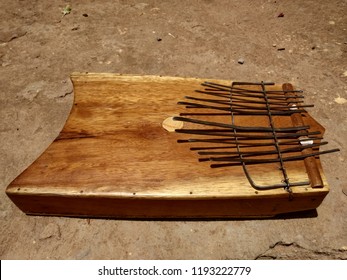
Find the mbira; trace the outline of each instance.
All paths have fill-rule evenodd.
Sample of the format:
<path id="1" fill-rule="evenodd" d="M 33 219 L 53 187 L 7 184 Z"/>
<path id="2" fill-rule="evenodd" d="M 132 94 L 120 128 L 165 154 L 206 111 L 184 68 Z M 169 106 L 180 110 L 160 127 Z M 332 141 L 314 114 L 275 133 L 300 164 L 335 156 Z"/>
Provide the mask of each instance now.
<path id="1" fill-rule="evenodd" d="M 321 140 L 325 129 L 307 113 L 302 92 L 293 88 L 291 84 L 255 83 L 232 82 L 225 80 L 206 80 L 187 78 L 109 74 L 88 74 L 76 73 L 71 76 L 74 87 L 74 105 L 63 130 L 43 154 L 9 185 L 6 191 L 12 201 L 26 214 L 126 218 L 229 218 L 272 217 L 279 214 L 316 209 L 330 191 L 320 162 L 320 154 L 334 152 L 338 149 L 321 149 L 327 142 Z"/>

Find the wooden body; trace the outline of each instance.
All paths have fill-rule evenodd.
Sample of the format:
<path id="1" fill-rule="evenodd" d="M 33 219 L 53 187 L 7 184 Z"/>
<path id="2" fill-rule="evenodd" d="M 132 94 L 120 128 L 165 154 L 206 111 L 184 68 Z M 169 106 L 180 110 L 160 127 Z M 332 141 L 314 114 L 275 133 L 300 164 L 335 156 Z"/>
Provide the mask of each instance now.
<path id="1" fill-rule="evenodd" d="M 163 121 L 169 117 L 177 116 L 181 110 L 176 102 L 198 89 L 204 80 L 199 79 L 149 76 L 131 76 L 111 74 L 77 74 L 72 75 L 75 96 L 73 109 L 60 135 L 38 159 L 10 184 L 6 191 L 8 195 L 17 206 L 27 214 L 101 217 L 132 218 L 215 218 L 268 217 L 283 213 L 314 209 L 319 206 L 329 190 L 318 158 L 316 163 L 320 171 L 324 185 L 320 188 L 313 188 L 309 185 L 302 187 L 292 187 L 293 195 L 291 199 L 285 189 L 257 190 L 251 187 L 245 176 L 241 167 L 211 169 L 208 165 L 198 162 L 195 154 L 190 151 L 188 145 L 176 143 L 183 135 L 168 131 L 162 127 Z M 304 163 L 291 163 L 291 174 L 299 180 L 307 178 Z M 255 171 L 258 180 L 271 180 L 273 174 L 267 171 L 266 167 L 258 166 Z M 304 117 L 304 122 L 324 134 L 324 129 L 307 114 Z M 228 85 L 230 81 L 212 80 L 216 82 Z"/>

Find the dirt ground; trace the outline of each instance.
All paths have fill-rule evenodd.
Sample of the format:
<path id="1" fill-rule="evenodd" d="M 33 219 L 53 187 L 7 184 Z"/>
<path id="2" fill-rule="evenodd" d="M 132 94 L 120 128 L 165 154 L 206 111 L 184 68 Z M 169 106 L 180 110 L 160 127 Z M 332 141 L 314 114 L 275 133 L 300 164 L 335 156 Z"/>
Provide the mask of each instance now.
<path id="1" fill-rule="evenodd" d="M 11 1 L 1 0 L 0 5 L 0 181 L 0 259 L 347 259 L 347 176 L 346 172 L 347 106 L 347 1 L 279 1 L 208 1 L 92 1 Z M 318 209 L 316 217 L 293 217 L 289 219 L 196 221 L 139 221 L 26 216 L 5 196 L 5 189 L 16 176 L 35 160 L 56 137 L 63 126 L 73 102 L 73 91 L 69 76 L 73 71 L 86 72 L 105 72 L 227 79 L 238 81 L 271 81 L 279 83 L 290 82 L 305 91 L 306 102 L 316 104 L 308 112 L 327 129 L 325 136 L 332 148 L 340 148 L 341 152 L 322 157 L 322 163 L 331 191 Z M 72 11 L 63 17 L 62 11 L 67 4 L 71 4 Z M 243 65 L 237 62 L 243 58 Z"/>

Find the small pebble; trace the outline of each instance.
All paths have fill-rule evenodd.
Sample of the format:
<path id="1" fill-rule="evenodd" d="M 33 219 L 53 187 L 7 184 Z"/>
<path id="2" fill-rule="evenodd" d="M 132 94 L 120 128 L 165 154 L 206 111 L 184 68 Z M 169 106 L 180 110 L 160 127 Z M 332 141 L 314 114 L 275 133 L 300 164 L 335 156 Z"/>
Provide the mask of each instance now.
<path id="1" fill-rule="evenodd" d="M 4 62 L 0 65 L 3 67 L 5 67 L 11 65 L 11 63 L 9 62 Z"/>
<path id="2" fill-rule="evenodd" d="M 238 59 L 238 64 L 242 64 L 241 65 L 245 63 L 243 62 L 245 62 L 243 58 L 239 58 L 241 59 Z"/>
<path id="3" fill-rule="evenodd" d="M 157 38 L 158 43 L 159 42 L 163 40 L 161 38 Z"/>
<path id="4" fill-rule="evenodd" d="M 284 13 L 281 13 L 277 16 L 280 17 L 284 17 Z"/>
<path id="5" fill-rule="evenodd" d="M 347 103 L 347 99 L 346 99 L 342 97 L 339 96 L 333 100 L 338 104 L 342 104 L 340 105 Z"/>
<path id="6" fill-rule="evenodd" d="M 88 14 L 84 13 L 83 15 L 82 13 L 83 17 L 88 17 Z"/>
<path id="7" fill-rule="evenodd" d="M 279 48 L 276 50 L 281 51 L 285 50 L 285 48 Z"/>

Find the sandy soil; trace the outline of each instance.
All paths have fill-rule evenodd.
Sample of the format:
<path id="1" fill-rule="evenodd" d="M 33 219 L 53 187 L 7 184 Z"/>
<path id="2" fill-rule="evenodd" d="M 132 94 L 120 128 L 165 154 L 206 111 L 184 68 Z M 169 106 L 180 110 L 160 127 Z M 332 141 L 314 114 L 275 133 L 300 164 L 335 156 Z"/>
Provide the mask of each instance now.
<path id="1" fill-rule="evenodd" d="M 0 176 L 0 259 L 247 259 L 265 258 L 278 259 L 347 259 L 347 195 L 346 154 L 347 122 L 346 118 L 347 100 L 347 34 L 347 1 L 264 1 L 125 1 L 0 1 Z M 72 104 L 73 92 L 69 76 L 72 71 L 106 72 L 228 79 L 232 80 L 290 82 L 305 91 L 307 103 L 314 103 L 315 107 L 309 110 L 312 116 L 326 128 L 326 138 L 332 147 L 340 147 L 341 153 L 323 156 L 322 162 L 331 191 L 318 210 L 318 217 L 264 220 L 196 221 L 143 221 L 87 219 L 27 216 L 14 206 L 4 193 L 8 184 L 42 153 L 58 134 L 63 126 Z M 62 9 L 71 3 L 71 13 L 62 16 Z M 238 63 L 239 58 L 245 60 L 243 65 Z"/>

